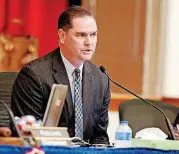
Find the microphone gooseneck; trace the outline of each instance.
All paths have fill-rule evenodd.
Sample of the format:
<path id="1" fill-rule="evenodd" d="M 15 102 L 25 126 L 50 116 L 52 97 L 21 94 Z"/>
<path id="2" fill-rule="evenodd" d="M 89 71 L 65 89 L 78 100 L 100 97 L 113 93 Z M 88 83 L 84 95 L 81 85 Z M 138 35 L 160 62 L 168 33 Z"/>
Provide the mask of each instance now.
<path id="1" fill-rule="evenodd" d="M 145 99 L 144 99 L 141 97 L 137 95 L 121 85 L 120 85 L 111 79 L 108 75 L 106 69 L 102 66 L 100 66 L 100 70 L 105 74 L 106 74 L 106 75 L 109 79 L 111 81 L 118 86 L 124 90 L 128 92 L 138 98 L 144 102 L 145 102 L 155 108 L 161 113 L 163 113 L 161 114 L 165 117 L 165 121 L 167 125 L 167 127 L 168 129 L 172 140 L 176 140 L 176 137 L 175 137 L 173 129 L 170 121 L 166 114 L 159 108 Z"/>
<path id="2" fill-rule="evenodd" d="M 15 121 L 14 115 L 10 108 L 8 107 L 6 103 L 3 102 L 5 101 L 0 100 L 0 102 L 6 109 L 9 115 L 10 119 L 12 122 L 15 128 L 18 135 L 22 140 L 25 146 L 29 146 L 28 145 L 24 140 L 24 137 L 22 136 L 20 131 Z"/>

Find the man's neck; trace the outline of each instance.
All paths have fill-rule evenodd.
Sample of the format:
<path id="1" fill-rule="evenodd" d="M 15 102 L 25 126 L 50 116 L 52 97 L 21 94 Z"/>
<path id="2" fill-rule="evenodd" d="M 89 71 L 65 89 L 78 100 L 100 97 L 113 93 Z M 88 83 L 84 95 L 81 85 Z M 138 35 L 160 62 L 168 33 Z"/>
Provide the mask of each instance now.
<path id="1" fill-rule="evenodd" d="M 75 68 L 79 68 L 80 66 L 84 64 L 84 61 L 77 61 L 73 59 L 68 58 L 68 57 L 65 53 L 64 54 L 60 48 L 61 55 L 67 60 L 68 60 L 68 62 L 72 64 Z"/>

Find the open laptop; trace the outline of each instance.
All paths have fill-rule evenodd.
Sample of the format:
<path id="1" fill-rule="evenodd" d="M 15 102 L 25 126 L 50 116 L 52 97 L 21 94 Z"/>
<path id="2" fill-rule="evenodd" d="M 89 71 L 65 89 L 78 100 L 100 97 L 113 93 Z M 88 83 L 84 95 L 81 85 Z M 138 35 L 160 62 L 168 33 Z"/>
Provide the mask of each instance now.
<path id="1" fill-rule="evenodd" d="M 67 85 L 57 84 L 53 84 L 50 95 L 48 101 L 45 113 L 43 120 L 43 126 L 53 127 L 57 127 L 58 125 L 59 120 L 61 115 L 62 110 L 65 100 L 68 88 L 68 86 Z"/>

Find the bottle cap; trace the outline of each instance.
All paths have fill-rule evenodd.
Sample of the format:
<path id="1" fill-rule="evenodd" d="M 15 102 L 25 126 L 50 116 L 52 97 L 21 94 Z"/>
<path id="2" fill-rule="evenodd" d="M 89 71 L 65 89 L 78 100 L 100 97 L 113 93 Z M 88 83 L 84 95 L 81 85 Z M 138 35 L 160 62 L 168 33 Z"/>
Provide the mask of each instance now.
<path id="1" fill-rule="evenodd" d="M 120 124 L 128 124 L 128 121 L 120 121 Z"/>

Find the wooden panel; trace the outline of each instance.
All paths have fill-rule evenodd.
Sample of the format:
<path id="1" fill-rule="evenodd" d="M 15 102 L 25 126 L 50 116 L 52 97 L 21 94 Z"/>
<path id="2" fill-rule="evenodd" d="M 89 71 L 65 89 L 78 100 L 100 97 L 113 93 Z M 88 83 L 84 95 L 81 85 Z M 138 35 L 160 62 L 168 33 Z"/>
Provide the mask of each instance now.
<path id="1" fill-rule="evenodd" d="M 174 98 L 162 97 L 162 101 L 166 102 L 167 103 L 171 104 L 175 106 L 178 106 L 179 108 L 179 98 Z"/>
<path id="2" fill-rule="evenodd" d="M 92 61 L 98 65 L 103 65 L 108 71 L 111 77 L 116 81 L 129 88 L 138 94 L 142 94 L 143 62 L 144 40 L 145 21 L 146 1 L 144 0 L 114 0 L 111 2 L 107 0 L 97 0 L 95 5 L 96 9 L 96 15 L 99 32 L 97 49 L 92 60 Z M 117 87 L 112 84 L 112 92 L 119 93 L 125 93 L 124 91 Z"/>
<path id="3" fill-rule="evenodd" d="M 112 93 L 111 96 L 110 108 L 108 109 L 111 111 L 118 111 L 118 110 L 120 103 L 131 99 L 136 99 L 136 97 L 128 94 L 118 94 Z M 149 96 L 145 97 L 141 96 L 142 98 L 147 99 L 158 101 L 161 101 L 172 105 L 177 106 L 179 107 L 179 98 L 168 98 L 160 96 Z"/>
<path id="4" fill-rule="evenodd" d="M 0 144 L 11 145 L 23 146 L 23 143 L 21 139 L 20 138 L 12 137 L 0 137 Z"/>

